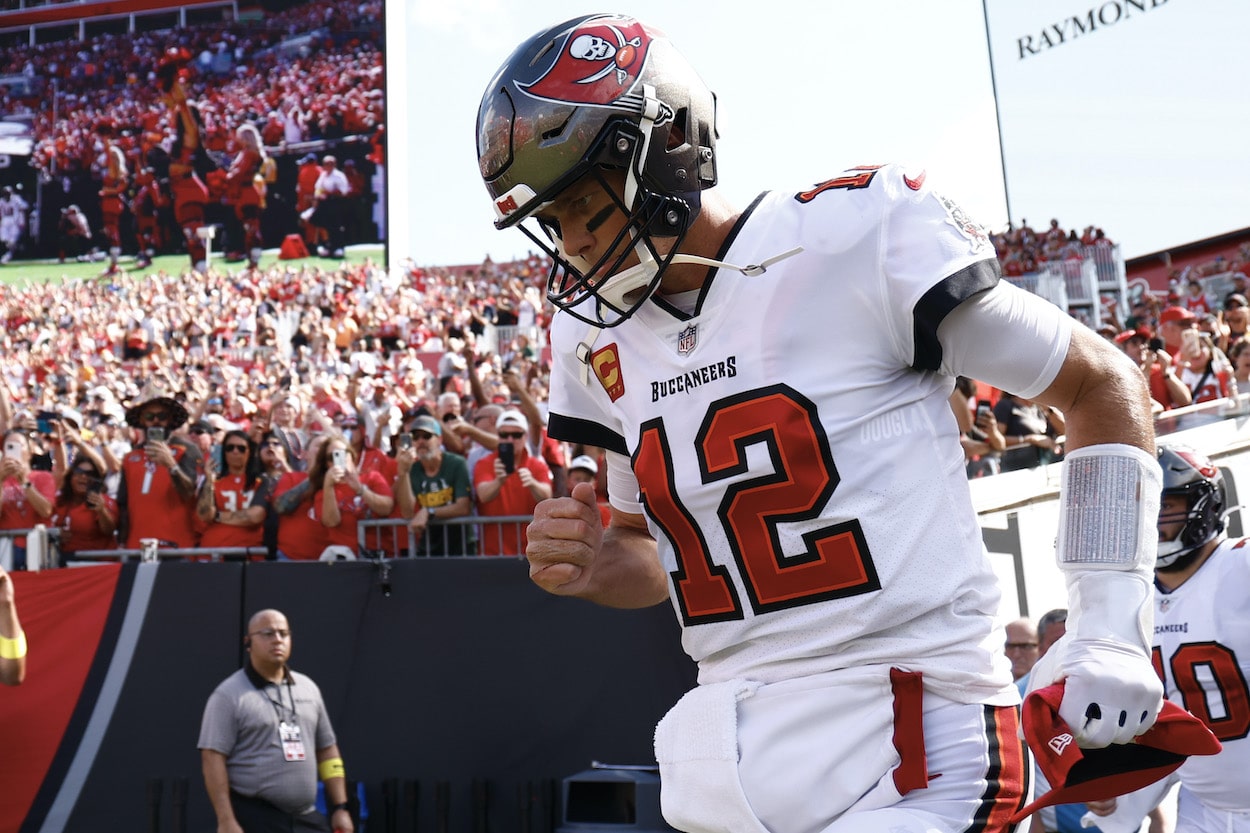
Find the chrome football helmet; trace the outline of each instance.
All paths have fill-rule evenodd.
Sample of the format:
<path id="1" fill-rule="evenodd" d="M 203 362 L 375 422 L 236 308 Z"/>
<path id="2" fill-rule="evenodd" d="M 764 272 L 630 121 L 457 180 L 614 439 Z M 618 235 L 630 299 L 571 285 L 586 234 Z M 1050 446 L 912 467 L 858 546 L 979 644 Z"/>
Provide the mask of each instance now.
<path id="1" fill-rule="evenodd" d="M 552 304 L 597 327 L 615 326 L 635 313 L 656 289 L 669 264 L 701 261 L 676 252 L 700 210 L 700 192 L 716 184 L 716 98 L 663 33 L 624 15 L 591 15 L 575 18 L 531 37 L 503 64 L 485 91 L 477 117 L 477 148 L 480 172 L 494 203 L 497 229 L 518 226 L 554 260 L 546 289 Z M 534 216 L 568 187 L 590 177 L 606 190 L 626 221 L 596 263 L 565 251 L 559 226 Z M 592 231 L 613 212 L 605 213 L 587 225 Z M 632 254 L 639 262 L 625 266 Z"/>
<path id="2" fill-rule="evenodd" d="M 1177 496 L 1185 498 L 1186 508 L 1183 514 L 1160 515 L 1160 523 L 1186 522 L 1173 540 L 1159 542 L 1156 563 L 1157 568 L 1167 567 L 1223 535 L 1228 507 L 1224 478 L 1217 466 L 1205 456 L 1188 447 L 1159 445 L 1158 458 L 1163 474 L 1162 497 Z"/>

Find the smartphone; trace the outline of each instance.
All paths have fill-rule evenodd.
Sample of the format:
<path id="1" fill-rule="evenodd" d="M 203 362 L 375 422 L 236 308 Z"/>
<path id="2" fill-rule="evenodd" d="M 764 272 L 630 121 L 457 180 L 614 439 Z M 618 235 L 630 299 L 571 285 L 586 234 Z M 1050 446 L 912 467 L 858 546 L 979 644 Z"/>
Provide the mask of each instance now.
<path id="1" fill-rule="evenodd" d="M 506 473 L 510 474 L 515 471 L 515 452 L 513 444 L 509 442 L 504 442 L 499 444 L 497 452 L 500 460 L 503 464 Z"/>
<path id="2" fill-rule="evenodd" d="M 977 406 L 976 419 L 979 420 L 984 417 L 992 414 L 992 410 L 989 404 L 985 403 L 981 403 Z"/>
<path id="3" fill-rule="evenodd" d="M 59 419 L 59 415 L 55 412 L 41 411 L 36 414 L 36 429 L 39 434 L 49 435 L 53 433 L 53 423 Z"/>
<path id="4" fill-rule="evenodd" d="M 149 442 L 166 442 L 166 430 L 162 427 L 149 427 L 146 432 L 146 440 Z"/>
<path id="5" fill-rule="evenodd" d="M 396 438 L 396 445 L 398 449 L 407 449 L 412 447 L 412 437 L 410 433 L 401 433 Z"/>
<path id="6" fill-rule="evenodd" d="M 104 492 L 104 482 L 94 477 L 87 485 L 86 490 L 88 494 L 96 494 Z"/>
<path id="7" fill-rule="evenodd" d="M 346 468 L 346 451 L 343 449 L 336 449 L 332 451 L 332 465 Z"/>
<path id="8" fill-rule="evenodd" d="M 1156 352 L 1161 351 L 1165 349 L 1165 342 L 1160 338 L 1156 337 L 1149 340 L 1149 349 Z"/>

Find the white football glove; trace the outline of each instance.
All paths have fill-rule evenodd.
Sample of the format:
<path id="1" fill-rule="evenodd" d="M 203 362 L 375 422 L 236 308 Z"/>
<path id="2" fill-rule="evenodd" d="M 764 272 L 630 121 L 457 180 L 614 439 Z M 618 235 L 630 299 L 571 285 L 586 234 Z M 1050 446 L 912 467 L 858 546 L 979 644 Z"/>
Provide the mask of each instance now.
<path id="1" fill-rule="evenodd" d="M 1163 704 L 1163 686 L 1151 663 L 1140 632 L 1123 632 L 1125 623 L 1139 618 L 1125 615 L 1127 611 L 1150 611 L 1151 590 L 1139 574 L 1107 571 L 1082 571 L 1069 574 L 1071 601 L 1067 632 L 1035 667 L 1030 678 L 1031 688 L 1040 688 L 1062 679 L 1067 680 L 1058 715 L 1070 728 L 1079 746 L 1096 749 L 1115 743 L 1128 743 L 1153 725 Z"/>

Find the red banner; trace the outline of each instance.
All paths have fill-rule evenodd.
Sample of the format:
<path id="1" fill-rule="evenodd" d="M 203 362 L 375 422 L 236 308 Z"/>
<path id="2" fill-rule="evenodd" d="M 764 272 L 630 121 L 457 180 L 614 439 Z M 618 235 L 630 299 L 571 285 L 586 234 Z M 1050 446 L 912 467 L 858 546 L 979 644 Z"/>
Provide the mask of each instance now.
<path id="1" fill-rule="evenodd" d="M 99 645 L 122 567 L 117 564 L 29 573 L 12 572 L 19 616 L 28 641 L 26 681 L 18 687 L 0 687 L 0 810 L 0 833 L 17 832 L 49 770 L 78 701 Z"/>

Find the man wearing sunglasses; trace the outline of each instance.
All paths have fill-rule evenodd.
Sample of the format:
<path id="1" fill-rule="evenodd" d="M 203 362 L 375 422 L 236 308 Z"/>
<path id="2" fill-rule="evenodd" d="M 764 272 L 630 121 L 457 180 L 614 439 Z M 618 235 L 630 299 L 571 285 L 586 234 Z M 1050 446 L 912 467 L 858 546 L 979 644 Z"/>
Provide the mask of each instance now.
<path id="1" fill-rule="evenodd" d="M 471 484 L 467 464 L 462 456 L 443 449 L 441 423 L 430 415 L 421 415 L 413 422 L 410 447 L 400 447 L 397 453 L 396 499 L 402 517 L 406 518 L 417 539 L 416 554 L 435 556 L 460 556 L 472 554 L 468 547 L 471 527 L 464 525 L 443 526 L 439 521 L 468 515 L 471 510 Z"/>
<path id="2" fill-rule="evenodd" d="M 351 833 L 355 826 L 349 809 L 344 765 L 320 690 L 312 679 L 288 667 L 293 639 L 288 619 L 279 610 L 259 610 L 249 621 L 243 643 L 247 657 L 243 667 L 220 683 L 205 706 L 198 744 L 206 790 L 218 821 L 218 831 L 313 831 Z M 318 780 L 323 781 L 330 824 L 315 808 Z"/>
<path id="3" fill-rule="evenodd" d="M 119 513 L 119 541 L 123 549 L 139 549 L 141 539 L 157 539 L 164 547 L 193 548 L 198 543 L 195 514 L 197 482 L 203 459 L 199 449 L 182 437 L 172 435 L 189 419 L 185 405 L 173 397 L 162 395 L 149 396 L 128 408 L 125 415 L 126 422 L 137 431 L 137 441 L 133 448 L 122 460 L 122 472 L 117 494 Z"/>
<path id="4" fill-rule="evenodd" d="M 500 446 L 478 462 L 474 470 L 474 479 L 479 515 L 486 517 L 532 515 L 539 501 L 550 498 L 552 494 L 550 469 L 542 457 L 529 454 L 527 439 L 530 424 L 520 410 L 506 409 L 495 422 Z M 524 554 L 527 541 L 525 523 L 484 523 L 481 555 L 519 555 Z"/>

